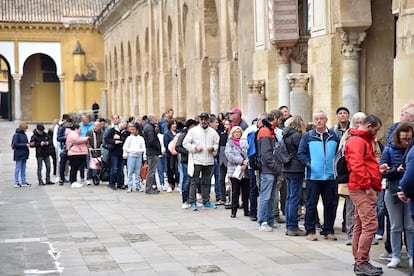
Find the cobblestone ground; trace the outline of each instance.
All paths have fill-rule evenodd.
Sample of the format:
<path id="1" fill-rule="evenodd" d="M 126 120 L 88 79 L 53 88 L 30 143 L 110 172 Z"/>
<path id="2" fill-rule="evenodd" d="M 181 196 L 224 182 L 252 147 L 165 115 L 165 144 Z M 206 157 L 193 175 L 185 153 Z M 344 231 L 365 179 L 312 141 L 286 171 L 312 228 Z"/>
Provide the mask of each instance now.
<path id="1" fill-rule="evenodd" d="M 239 214 L 236 219 L 231 219 L 229 211 L 220 206 L 217 210 L 201 210 L 197 212 L 181 209 L 181 198 L 178 192 L 149 195 L 137 192 L 127 194 L 124 190 L 113 191 L 107 188 L 107 183 L 74 189 L 67 185 L 61 186 L 57 185 L 37 186 L 35 152 L 32 148 L 27 168 L 28 180 L 33 186 L 28 188 L 13 188 L 14 165 L 10 141 L 18 123 L 3 121 L 0 125 L 0 248 L 0 275 L 207 275 L 353 275 L 351 247 L 343 245 L 346 237 L 340 230 L 340 217 L 335 224 L 338 241 L 327 241 L 320 237 L 318 242 L 311 242 L 302 237 L 287 237 L 283 226 L 270 233 L 259 232 L 257 224 Z M 383 267 L 384 275 L 408 275 L 408 270 L 405 258 L 400 269 L 389 269 L 378 258 L 383 249 L 383 241 L 378 245 L 374 245 L 371 252 L 372 262 Z M 31 135 L 34 126 L 30 126 L 27 134 Z"/>

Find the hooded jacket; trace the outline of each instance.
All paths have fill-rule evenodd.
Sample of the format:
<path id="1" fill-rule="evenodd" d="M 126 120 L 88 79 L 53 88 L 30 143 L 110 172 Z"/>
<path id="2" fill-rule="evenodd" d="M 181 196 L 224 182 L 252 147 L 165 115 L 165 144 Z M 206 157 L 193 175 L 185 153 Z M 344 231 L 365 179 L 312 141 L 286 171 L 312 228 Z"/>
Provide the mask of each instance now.
<path id="1" fill-rule="evenodd" d="M 373 147 L 373 143 L 375 140 L 375 136 L 368 132 L 356 129 L 351 129 L 350 131 L 351 137 L 349 138 L 344 150 L 347 167 L 349 172 L 349 177 L 348 190 L 360 190 L 358 189 L 368 190 L 371 188 L 377 191 L 381 191 L 381 183 L 382 177 L 379 170 L 379 165 L 374 153 Z"/>

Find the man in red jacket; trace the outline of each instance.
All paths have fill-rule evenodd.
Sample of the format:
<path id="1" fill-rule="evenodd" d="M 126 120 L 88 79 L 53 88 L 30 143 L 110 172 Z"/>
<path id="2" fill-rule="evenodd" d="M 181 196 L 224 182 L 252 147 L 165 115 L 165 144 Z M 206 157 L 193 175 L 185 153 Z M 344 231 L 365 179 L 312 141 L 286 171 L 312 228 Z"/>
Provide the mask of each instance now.
<path id="1" fill-rule="evenodd" d="M 376 216 L 377 191 L 381 191 L 381 181 L 382 177 L 379 168 L 378 162 L 374 154 L 373 145 L 375 141 L 375 137 L 382 125 L 381 119 L 374 115 L 369 115 L 363 121 L 359 128 L 350 130 L 351 135 L 345 147 L 345 158 L 348 170 L 350 172 L 348 185 L 350 197 L 355 206 L 355 218 L 353 234 L 352 247 L 353 255 L 355 260 L 354 271 L 356 275 L 367 275 L 374 276 L 383 274 L 382 268 L 373 266 L 369 262 L 369 252 L 371 248 L 372 240 L 376 232 L 378 224 Z"/>

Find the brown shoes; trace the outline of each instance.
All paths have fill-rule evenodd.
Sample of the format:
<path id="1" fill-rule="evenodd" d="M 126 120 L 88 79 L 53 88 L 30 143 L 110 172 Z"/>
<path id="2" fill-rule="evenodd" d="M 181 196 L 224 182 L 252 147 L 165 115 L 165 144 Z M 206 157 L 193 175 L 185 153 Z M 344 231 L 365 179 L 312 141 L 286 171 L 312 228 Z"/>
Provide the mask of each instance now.
<path id="1" fill-rule="evenodd" d="M 337 237 L 333 234 L 329 234 L 324 236 L 326 240 L 336 241 L 337 239 Z"/>
<path id="2" fill-rule="evenodd" d="M 307 235 L 306 238 L 307 240 L 312 241 L 317 241 L 318 239 L 314 233 L 311 233 Z"/>
<path id="3" fill-rule="evenodd" d="M 287 230 L 286 233 L 287 236 L 305 236 L 306 234 L 306 232 L 305 231 L 301 229 L 296 229 L 298 230 Z"/>

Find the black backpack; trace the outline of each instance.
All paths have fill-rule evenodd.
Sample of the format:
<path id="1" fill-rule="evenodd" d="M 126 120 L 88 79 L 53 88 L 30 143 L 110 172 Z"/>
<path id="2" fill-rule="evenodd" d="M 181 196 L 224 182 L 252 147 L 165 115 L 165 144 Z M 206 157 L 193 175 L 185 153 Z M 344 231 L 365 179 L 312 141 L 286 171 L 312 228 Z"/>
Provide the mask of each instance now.
<path id="1" fill-rule="evenodd" d="M 340 147 L 337 152 L 334 159 L 334 173 L 336 180 L 337 183 L 348 183 L 349 181 L 349 172 L 347 166 L 347 164 L 344 153 L 345 147 L 349 139 L 349 137 Z M 365 157 L 366 152 L 366 148 L 365 147 L 364 155 Z M 358 136 L 356 135 L 350 135 L 353 136 Z"/>

